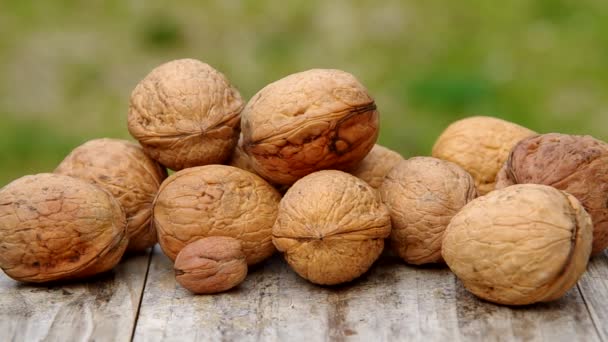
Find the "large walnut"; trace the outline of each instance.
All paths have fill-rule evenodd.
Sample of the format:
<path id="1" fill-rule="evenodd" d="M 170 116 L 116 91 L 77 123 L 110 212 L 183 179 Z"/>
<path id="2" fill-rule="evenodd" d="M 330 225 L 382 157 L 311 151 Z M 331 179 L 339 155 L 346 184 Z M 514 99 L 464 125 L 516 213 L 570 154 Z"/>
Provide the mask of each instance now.
<path id="1" fill-rule="evenodd" d="M 567 192 L 571 194 L 581 201 L 587 212 L 591 215 L 594 225 L 592 254 L 600 254 L 608 245 L 608 144 L 589 136 L 578 136 L 552 133 L 535 136 L 521 141 L 514 147 L 507 161 L 501 170 L 497 178 L 497 188 L 502 188 L 513 184 L 532 183 L 548 185 Z"/>
<path id="2" fill-rule="evenodd" d="M 379 119 L 374 101 L 365 88 L 351 74 L 338 70 L 315 69 L 290 75 L 266 86 L 249 101 L 242 114 L 243 148 L 253 161 L 253 166 L 260 175 L 276 184 L 291 184 L 300 178 L 312 172 L 323 169 L 348 169 L 361 161 L 372 148 L 377 138 Z"/>
<path id="3" fill-rule="evenodd" d="M 494 189 L 496 176 L 508 156 L 509 152 L 516 143 L 525 138 L 535 134 L 535 132 L 513 123 L 492 117 L 477 116 L 456 121 L 443 131 L 433 147 L 432 156 L 453 162 L 460 166 L 472 175 L 475 180 L 477 189 L 481 195 L 488 193 Z"/>
<path id="4" fill-rule="evenodd" d="M 367 182 L 371 186 L 376 189 L 380 187 L 385 177 L 393 167 L 403 160 L 403 157 L 398 153 L 380 145 L 376 144 L 363 160 L 354 168 L 348 171 L 353 175 Z"/>
<path id="5" fill-rule="evenodd" d="M 121 207 L 111 194 L 102 189 L 79 179 L 57 174 L 38 174 L 17 179 L 0 190 L 0 266 L 8 276 L 20 281 L 41 283 L 62 279 L 82 278 L 109 270 L 118 263 L 128 244 L 125 215 Z"/>
<path id="6" fill-rule="evenodd" d="M 142 251 L 152 246 L 157 242 L 156 233 L 151 221 L 152 211 L 152 204 L 161 183 L 167 176 L 166 169 L 147 156 L 140 146 L 125 140 L 111 139 L 96 139 L 88 142 L 74 149 L 62 162 L 54 172 L 85 180 L 102 187 L 111 193 L 119 201 L 126 213 L 127 225 L 127 234 L 129 238 L 128 251 Z"/>
<path id="7" fill-rule="evenodd" d="M 196 240 L 210 236 L 226 236 L 240 239 L 249 265 L 260 262 L 273 254 L 275 249 L 272 243 L 271 230 L 276 218 L 280 196 L 276 190 L 259 176 L 234 167 L 222 165 L 209 165 L 183 170 L 171 175 L 161 186 L 155 202 L 153 216 L 161 248 L 166 255 L 173 260 L 184 246 Z"/>
<path id="8" fill-rule="evenodd" d="M 465 171 L 454 163 L 430 157 L 416 157 L 398 163 L 388 174 L 379 190 L 383 201 L 389 208 L 392 222 L 391 241 L 392 247 L 402 259 L 411 264 L 439 263 L 443 261 L 441 254 L 441 243 L 444 232 L 452 217 L 466 204 L 477 196 L 473 178 Z"/>
<path id="9" fill-rule="evenodd" d="M 164 165 L 174 170 L 209 164 L 221 163 L 228 159 L 237 141 L 239 133 L 240 113 L 243 107 L 243 102 L 239 93 L 229 82 L 224 75 L 205 63 L 192 59 L 182 59 L 166 63 L 156 68 L 141 81 L 132 92 L 130 101 L 128 121 L 129 132 L 141 143 L 147 154 Z"/>
<path id="10" fill-rule="evenodd" d="M 592 225 L 590 217 L 576 198 L 555 188 L 543 185 L 527 184 L 513 186 L 491 192 L 470 202 L 452 219 L 444 235 L 442 254 L 448 265 L 469 291 L 485 300 L 508 305 L 522 305 L 559 299 L 572 287 L 585 270 L 591 250 L 592 238 Z"/>
<path id="11" fill-rule="evenodd" d="M 384 239 L 390 235 L 390 218 L 388 210 L 381 202 L 375 190 L 365 182 L 344 172 L 333 170 L 326 170 L 313 173 L 297 181 L 287 192 L 280 203 L 279 213 L 272 232 L 273 242 L 279 251 L 283 252 L 288 263 L 299 275 L 316 284 L 331 285 L 346 282 L 355 279 L 368 270 L 381 253 L 384 246 Z"/>

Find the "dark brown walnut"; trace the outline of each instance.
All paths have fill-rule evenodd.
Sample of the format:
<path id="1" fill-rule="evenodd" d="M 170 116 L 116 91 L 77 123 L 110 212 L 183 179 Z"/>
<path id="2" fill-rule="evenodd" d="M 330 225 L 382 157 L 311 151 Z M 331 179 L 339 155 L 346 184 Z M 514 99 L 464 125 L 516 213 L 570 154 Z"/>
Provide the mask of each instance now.
<path id="1" fill-rule="evenodd" d="M 452 217 L 465 205 L 477 196 L 473 178 L 465 171 L 453 163 L 430 157 L 416 157 L 398 163 L 387 175 L 379 190 L 382 199 L 389 209 L 391 217 L 392 228 L 390 240 L 393 250 L 404 260 L 408 263 L 415 264 L 439 263 L 443 262 L 441 255 L 441 243 L 444 232 Z"/>
<path id="2" fill-rule="evenodd" d="M 450 161 L 462 167 L 475 179 L 478 192 L 483 195 L 493 190 L 495 186 L 496 175 L 508 157 L 510 151 L 517 142 L 536 133 L 526 128 L 510 122 L 496 118 L 481 116 L 475 116 L 456 121 L 444 130 L 434 145 L 432 152 L 433 157 Z"/>
<path id="3" fill-rule="evenodd" d="M 202 165 L 222 163 L 228 159 L 237 141 L 239 133 L 240 113 L 244 105 L 239 93 L 229 82 L 225 76 L 207 64 L 193 59 L 181 59 L 166 63 L 156 68 L 141 81 L 132 92 L 129 107 L 128 126 L 130 134 L 139 141 L 148 155 L 169 168 L 175 170 Z"/>
<path id="4" fill-rule="evenodd" d="M 388 210 L 380 200 L 375 190 L 362 180 L 344 172 L 333 170 L 326 170 L 313 173 L 297 181 L 287 192 L 280 203 L 279 213 L 273 228 L 273 242 L 279 251 L 283 252 L 287 262 L 300 276 L 316 284 L 332 285 L 351 281 L 367 271 L 382 252 L 385 238 L 390 234 L 390 218 Z"/>
<path id="5" fill-rule="evenodd" d="M 608 245 L 608 144 L 589 136 L 580 136 L 552 133 L 530 137 L 521 141 L 513 149 L 497 178 L 497 188 L 502 188 L 514 184 L 532 183 L 548 185 L 567 192 L 579 199 L 592 218 L 594 226 L 592 255 L 596 255 L 602 252 Z"/>
<path id="6" fill-rule="evenodd" d="M 371 186 L 376 189 L 380 187 L 385 177 L 393 167 L 403 160 L 403 157 L 398 153 L 380 145 L 376 144 L 363 160 L 353 169 L 349 170 L 349 173 L 367 182 Z"/>
<path id="7" fill-rule="evenodd" d="M 82 278 L 110 270 L 118 263 L 128 244 L 125 215 L 121 207 L 111 194 L 104 190 L 79 179 L 57 174 L 38 174 L 20 178 L 0 189 L 0 266 L 8 276 L 18 281 L 39 283 L 65 279 Z"/>
<path id="8" fill-rule="evenodd" d="M 272 227 L 276 218 L 280 196 L 274 188 L 257 175 L 234 167 L 222 165 L 209 165 L 183 170 L 171 175 L 161 186 L 155 202 L 153 215 L 160 245 L 164 253 L 173 260 L 186 245 L 199 239 L 211 236 L 226 236 L 236 238 L 240 240 L 249 265 L 261 262 L 273 254 L 275 249 L 272 243 Z"/>
<path id="9" fill-rule="evenodd" d="M 287 185 L 312 172 L 323 169 L 347 169 L 353 167 L 367 155 L 377 139 L 379 120 L 375 102 L 363 85 L 352 75 L 341 70 L 313 69 L 291 75 L 268 85 L 258 92 L 248 103 L 242 113 L 243 148 L 251 158 L 253 167 L 260 175 L 274 183 Z"/>
<path id="10" fill-rule="evenodd" d="M 177 282 L 185 288 L 194 293 L 199 294 L 211 294 L 226 291 L 242 283 L 246 277 L 248 269 L 245 254 L 243 253 L 240 240 L 229 237 L 215 236 L 201 239 L 191 243 L 184 247 L 176 257 L 174 268 Z"/>
<path id="11" fill-rule="evenodd" d="M 557 300 L 575 285 L 578 279 L 585 271 L 591 251 L 592 237 L 592 225 L 590 217 L 576 198 L 571 195 L 549 186 L 532 184 L 524 184 L 497 190 L 472 201 L 453 217 L 444 235 L 442 253 L 447 264 L 468 290 L 479 297 L 492 302 L 509 305 L 522 305 Z"/>

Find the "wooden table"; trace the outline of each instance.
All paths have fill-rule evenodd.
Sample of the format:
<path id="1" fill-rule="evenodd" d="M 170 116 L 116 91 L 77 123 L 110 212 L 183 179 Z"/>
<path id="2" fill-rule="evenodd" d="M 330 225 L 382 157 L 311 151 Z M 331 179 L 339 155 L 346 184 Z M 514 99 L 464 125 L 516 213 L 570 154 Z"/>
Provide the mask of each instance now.
<path id="1" fill-rule="evenodd" d="M 575 288 L 559 301 L 519 308 L 510 308 L 481 301 L 469 294 L 447 268 L 411 267 L 392 257 L 384 257 L 376 263 L 370 272 L 352 284 L 331 288 L 315 286 L 305 281 L 292 272 L 278 255 L 252 270 L 244 283 L 235 290 L 220 295 L 194 296 L 175 283 L 171 263 L 157 247 L 154 251 L 128 258 L 113 271 L 91 280 L 52 286 L 35 286 L 19 284 L 2 274 L 0 278 L 0 341 L 130 341 L 259 341 L 341 341 L 345 340 L 362 341 L 498 341 L 506 340 L 529 341 L 608 341 L 608 258 L 606 254 L 592 260 L 586 273 Z"/>

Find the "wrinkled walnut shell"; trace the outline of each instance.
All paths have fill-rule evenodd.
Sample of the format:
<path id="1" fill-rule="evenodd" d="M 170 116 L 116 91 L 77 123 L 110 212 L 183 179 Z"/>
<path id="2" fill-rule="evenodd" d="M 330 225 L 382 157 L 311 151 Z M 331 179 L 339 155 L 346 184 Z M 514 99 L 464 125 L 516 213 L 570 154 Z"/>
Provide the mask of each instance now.
<path id="1" fill-rule="evenodd" d="M 128 251 L 142 251 L 156 244 L 156 232 L 151 222 L 152 210 L 152 204 L 161 183 L 167 176 L 166 169 L 147 156 L 140 146 L 125 140 L 111 139 L 96 139 L 88 142 L 74 149 L 60 164 L 55 171 L 56 173 L 79 178 L 99 186 L 110 192 L 119 202 L 125 211 L 127 222 L 127 233 L 129 240 Z"/>
<path id="2" fill-rule="evenodd" d="M 514 184 L 532 183 L 548 185 L 567 192 L 579 199 L 592 218 L 594 226 L 592 255 L 600 254 L 608 245 L 608 144 L 589 136 L 578 136 L 553 133 L 535 136 L 523 140 L 514 147 L 507 161 L 501 170 L 497 178 L 497 188 L 502 188 Z"/>
<path id="3" fill-rule="evenodd" d="M 385 238 L 390 235 L 390 218 L 388 210 L 381 202 L 375 190 L 362 180 L 341 171 L 329 170 L 313 173 L 299 180 L 289 189 L 281 201 L 278 216 L 272 231 L 273 242 L 279 251 L 283 252 L 287 262 L 300 276 L 316 284 L 331 285 L 351 281 L 367 271 L 382 252 Z"/>
<path id="4" fill-rule="evenodd" d="M 354 166 L 365 157 L 372 148 L 377 138 L 379 121 L 375 103 L 364 87 L 350 74 L 339 70 L 313 69 L 291 75 L 268 85 L 258 92 L 248 103 L 242 113 L 243 148 L 250 157 L 256 172 L 273 183 L 289 185 L 305 175 L 321 169 L 347 169 Z"/>
<path id="5" fill-rule="evenodd" d="M 542 185 L 527 184 L 517 185 L 494 191 L 469 203 L 453 218 L 444 235 L 442 251 L 443 257 L 450 268 L 463 283 L 466 288 L 478 297 L 497 303 L 511 305 L 522 305 L 555 300 L 564 295 L 585 271 L 591 250 L 592 238 L 592 225 L 590 217 L 575 197 L 552 187 Z"/>
<path id="6" fill-rule="evenodd" d="M 226 291 L 240 284 L 246 278 L 247 272 L 247 264 L 245 256 L 242 250 L 240 241 L 230 237 L 215 236 L 201 239 L 189 244 L 182 249 L 176 258 L 174 268 L 177 282 L 185 288 L 194 293 L 199 294 L 211 294 Z"/>
<path id="7" fill-rule="evenodd" d="M 392 223 L 391 240 L 391 246 L 402 259 L 408 263 L 414 264 L 439 263 L 443 262 L 441 255 L 441 243 L 444 232 L 452 217 L 466 204 L 477 196 L 473 178 L 465 171 L 454 163 L 430 157 L 416 157 L 398 163 L 388 174 L 379 190 L 383 201 L 389 209 Z"/>
<path id="8" fill-rule="evenodd" d="M 8 276 L 18 281 L 39 283 L 65 279 L 81 278 L 108 271 L 119 262 L 128 244 L 125 215 L 119 203 L 106 191 L 79 179 L 57 174 L 38 174 L 17 179 L 0 190 L 0 266 Z"/>
<path id="9" fill-rule="evenodd" d="M 202 165 L 221 163 L 228 159 L 237 141 L 239 133 L 240 113 L 244 105 L 239 93 L 229 82 L 225 76 L 207 64 L 193 59 L 181 59 L 166 63 L 156 68 L 139 83 L 131 94 L 128 121 L 129 133 L 140 142 L 146 153 L 163 165 L 175 170 Z"/>
<path id="10" fill-rule="evenodd" d="M 153 218 L 157 230 L 159 243 L 163 251 L 173 261 L 184 246 L 192 242 L 210 236 L 229 236 L 240 240 L 249 265 L 261 262 L 273 254 L 275 250 L 271 240 L 271 232 L 277 213 L 280 196 L 276 190 L 259 176 L 234 167 L 222 165 L 209 165 L 182 170 L 172 175 L 162 184 L 154 204 Z"/>
<path id="11" fill-rule="evenodd" d="M 367 182 L 371 186 L 377 190 L 383 182 L 384 178 L 395 165 L 404 160 L 402 156 L 398 153 L 380 145 L 376 144 L 363 160 L 353 169 L 349 170 L 349 173 Z"/>
<path id="12" fill-rule="evenodd" d="M 472 175 L 475 180 L 477 189 L 480 195 L 484 195 L 494 189 L 496 176 L 501 167 L 508 157 L 510 151 L 517 142 L 536 133 L 519 125 L 493 117 L 475 116 L 456 121 L 446 128 L 437 140 L 432 151 L 433 157 L 450 161 L 460 166 Z"/>

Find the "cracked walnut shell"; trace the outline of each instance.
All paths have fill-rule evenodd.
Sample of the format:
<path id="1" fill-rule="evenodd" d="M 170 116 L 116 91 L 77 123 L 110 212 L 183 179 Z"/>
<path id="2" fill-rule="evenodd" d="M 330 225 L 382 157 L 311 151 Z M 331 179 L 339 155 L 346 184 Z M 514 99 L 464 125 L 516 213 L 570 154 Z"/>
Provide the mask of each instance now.
<path id="1" fill-rule="evenodd" d="M 580 136 L 552 133 L 531 137 L 523 140 L 514 147 L 507 161 L 499 173 L 497 180 L 497 189 L 514 184 L 531 183 L 549 185 L 569 193 L 578 198 L 592 218 L 594 226 L 592 255 L 596 255 L 602 252 L 608 245 L 608 144 L 589 136 Z"/>
<path id="2" fill-rule="evenodd" d="M 477 296 L 492 302 L 509 305 L 523 305 L 556 300 L 565 294 L 585 271 L 591 250 L 592 238 L 592 226 L 590 217 L 575 197 L 549 186 L 532 184 L 512 186 L 489 193 L 470 202 L 453 218 L 444 235 L 442 253 L 447 264 L 468 290 Z"/>
<path id="3" fill-rule="evenodd" d="M 161 183 L 167 176 L 166 169 L 146 155 L 140 146 L 125 140 L 111 139 L 94 139 L 74 149 L 60 164 L 54 172 L 82 179 L 99 186 L 110 192 L 121 204 L 126 214 L 127 224 L 127 234 L 129 238 L 128 251 L 142 251 L 156 244 L 156 232 L 151 222 L 152 210 L 152 204 Z"/>
<path id="4" fill-rule="evenodd" d="M 166 167 L 174 170 L 203 165 L 221 163 L 228 159 L 237 141 L 239 133 L 240 113 L 243 107 L 243 102 L 239 93 L 229 82 L 225 76 L 207 64 L 193 59 L 181 59 L 166 63 L 156 68 L 137 85 L 131 94 L 128 119 L 129 133 L 140 142 L 146 153 Z"/>
<path id="5" fill-rule="evenodd" d="M 517 142 L 536 133 L 526 128 L 510 122 L 493 117 L 475 116 L 456 121 L 446 128 L 437 140 L 432 150 L 432 156 L 455 163 L 470 173 L 475 180 L 477 189 L 480 195 L 484 195 L 494 189 L 496 176 L 501 167 L 508 157 L 510 151 Z"/>
<path id="6" fill-rule="evenodd" d="M 209 165 L 182 170 L 172 175 L 162 184 L 154 204 L 153 218 L 157 231 L 159 243 L 163 251 L 173 261 L 179 252 L 188 244 L 199 239 L 211 236 L 226 236 L 236 238 L 240 240 L 249 265 L 259 263 L 273 254 L 275 249 L 272 243 L 271 230 L 276 218 L 280 196 L 274 188 L 257 175 L 234 167 L 222 165 Z"/>
<path id="7" fill-rule="evenodd" d="M 439 263 L 443 262 L 441 255 L 441 245 L 444 232 L 452 217 L 465 205 L 477 196 L 473 178 L 465 171 L 454 163 L 430 157 L 416 157 L 398 163 L 388 174 L 379 190 L 382 199 L 389 209 L 391 218 L 392 228 L 390 240 L 393 249 L 406 263 L 415 264 Z"/>
<path id="8" fill-rule="evenodd" d="M 391 229 L 389 212 L 373 188 L 363 181 L 349 174 L 334 170 L 327 170 L 313 173 L 297 181 L 287 192 L 280 203 L 279 214 L 272 230 L 273 242 L 279 251 L 283 252 L 287 262 L 300 276 L 316 284 L 332 285 L 351 281 L 366 272 L 380 255 L 384 246 L 384 238 L 388 237 Z"/>
<path id="9" fill-rule="evenodd" d="M 395 165 L 404 160 L 400 154 L 383 146 L 376 144 L 361 162 L 354 168 L 348 171 L 349 173 L 367 182 L 371 186 L 377 190 L 383 182 L 384 178 Z"/>
<path id="10" fill-rule="evenodd" d="M 314 69 L 290 75 L 268 85 L 258 92 L 248 103 L 242 113 L 243 148 L 250 157 L 258 174 L 274 183 L 288 185 L 308 174 L 321 169 L 347 169 L 353 167 L 366 156 L 373 146 L 378 136 L 379 117 L 374 100 L 354 76 L 343 71 L 327 69 Z"/>
<path id="11" fill-rule="evenodd" d="M 119 262 L 128 244 L 125 214 L 117 201 L 106 191 L 79 179 L 57 174 L 38 174 L 20 178 L 0 189 L 0 266 L 8 276 L 18 281 L 39 283 L 65 279 L 81 278 L 108 271 Z"/>

